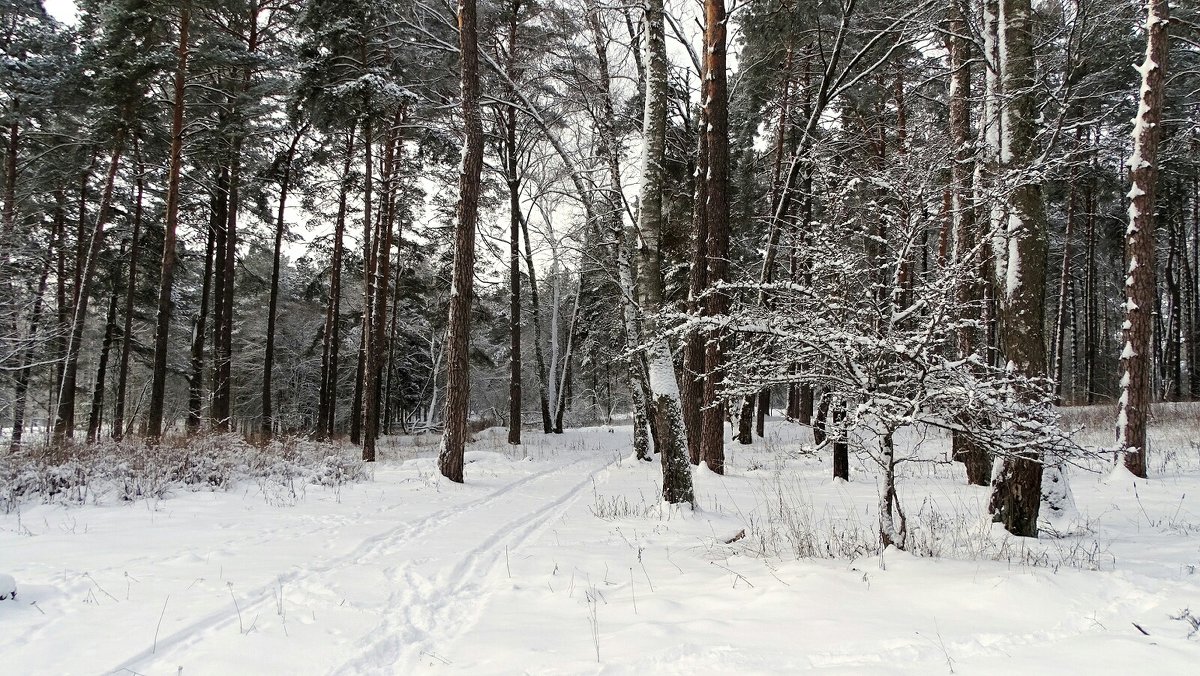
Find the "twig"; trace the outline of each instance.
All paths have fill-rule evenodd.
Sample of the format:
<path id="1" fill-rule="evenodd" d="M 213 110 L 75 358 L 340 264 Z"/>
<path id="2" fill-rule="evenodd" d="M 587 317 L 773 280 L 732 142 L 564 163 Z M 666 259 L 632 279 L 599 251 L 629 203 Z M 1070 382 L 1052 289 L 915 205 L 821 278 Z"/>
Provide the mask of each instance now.
<path id="1" fill-rule="evenodd" d="M 170 595 L 168 594 L 164 600 L 164 604 L 160 613 L 160 617 L 156 626 L 152 648 L 152 654 L 156 654 L 157 640 L 163 619 L 165 615 L 165 612 Z"/>
<path id="2" fill-rule="evenodd" d="M 233 592 L 232 586 L 232 582 L 228 582 L 227 585 L 237 613 L 239 621 L 239 633 L 245 633 L 243 626 L 242 618 L 239 607 Z"/>
<path id="3" fill-rule="evenodd" d="M 748 585 L 753 588 L 754 586 L 745 576 L 740 573 L 718 563 L 714 561 L 710 561 L 709 563 L 729 572 L 735 576 L 734 582 L 734 586 L 736 589 L 736 583 L 737 579 L 740 579 Z"/>
<path id="4" fill-rule="evenodd" d="M 634 611 L 636 616 L 638 613 L 636 601 L 636 593 L 634 581 L 634 577 L 632 567 L 628 568 L 630 573 L 631 591 L 633 606 Z"/>

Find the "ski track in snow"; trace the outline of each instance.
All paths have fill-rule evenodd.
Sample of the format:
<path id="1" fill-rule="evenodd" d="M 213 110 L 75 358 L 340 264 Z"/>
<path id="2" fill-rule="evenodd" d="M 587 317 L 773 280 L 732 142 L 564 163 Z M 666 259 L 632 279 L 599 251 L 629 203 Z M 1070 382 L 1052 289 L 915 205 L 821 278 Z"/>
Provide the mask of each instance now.
<path id="1" fill-rule="evenodd" d="M 416 560 L 388 569 L 388 577 L 393 581 L 392 592 L 381 612 L 385 620 L 370 633 L 368 639 L 356 646 L 357 656 L 332 672 L 341 675 L 358 674 L 391 667 L 398 673 L 412 673 L 422 655 L 436 656 L 435 645 L 449 642 L 469 629 L 480 618 L 490 595 L 485 583 L 505 559 L 542 532 L 577 500 L 596 474 L 612 461 L 606 460 L 593 466 L 581 481 L 573 482 L 565 492 L 556 492 L 557 497 L 533 511 L 510 508 L 498 513 L 521 514 L 516 518 L 505 522 L 464 553 L 457 561 Z M 579 462 L 535 476 L 539 481 L 553 475 L 578 476 L 565 471 Z M 523 497 L 534 506 L 543 500 L 534 493 Z M 420 569 L 440 571 L 431 578 Z M 503 492 L 507 496 L 516 494 L 512 490 Z"/>
<path id="2" fill-rule="evenodd" d="M 366 538 L 346 554 L 322 560 L 297 564 L 271 581 L 238 596 L 238 605 L 224 607 L 158 639 L 156 647 L 146 648 L 103 673 L 137 673 L 144 663 L 167 659 L 170 654 L 202 643 L 214 632 L 239 621 L 239 613 L 250 617 L 255 609 L 272 600 L 280 586 L 328 589 L 340 578 L 353 578 L 362 567 L 384 568 L 390 587 L 386 603 L 377 610 L 385 619 L 356 644 L 358 656 L 332 671 L 336 674 L 352 674 L 391 668 L 398 673 L 407 673 L 400 663 L 413 664 L 436 643 L 449 641 L 471 627 L 481 614 L 489 594 L 480 585 L 505 557 L 539 533 L 574 502 L 597 473 L 613 462 L 612 456 L 576 458 L 510 482 L 485 495 L 441 510 Z M 442 536 L 444 527 L 453 522 L 473 523 L 482 514 L 502 515 L 515 513 L 523 515 L 499 525 L 457 560 L 417 558 L 389 567 L 387 561 L 421 552 L 421 548 L 410 546 L 425 538 Z M 519 489 L 552 477 L 578 478 L 577 466 L 587 463 L 592 465 L 582 481 L 575 481 L 554 500 L 537 509 L 531 507 L 545 501 L 542 493 L 522 495 Z M 523 499 L 532 509 L 523 510 L 508 503 Z M 450 572 L 431 575 L 420 571 L 445 571 L 453 567 Z"/>

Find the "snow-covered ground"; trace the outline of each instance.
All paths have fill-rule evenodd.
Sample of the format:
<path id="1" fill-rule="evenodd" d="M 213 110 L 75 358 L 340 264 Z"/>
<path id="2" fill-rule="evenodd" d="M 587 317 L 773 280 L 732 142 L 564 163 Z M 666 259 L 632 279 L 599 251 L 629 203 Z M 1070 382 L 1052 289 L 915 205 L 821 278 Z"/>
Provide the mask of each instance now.
<path id="1" fill-rule="evenodd" d="M 629 427 L 589 428 L 549 437 L 527 431 L 525 447 L 508 447 L 500 431 L 484 431 L 468 453 L 465 486 L 440 479 L 429 447 L 392 439 L 369 482 L 277 492 L 266 482 L 247 482 L 226 492 L 180 492 L 161 499 L 68 506 L 27 502 L 0 518 L 0 571 L 17 579 L 18 598 L 0 602 L 0 672 L 8 674 L 403 674 L 450 671 L 477 674 L 680 673 L 989 673 L 1194 674 L 1200 645 L 1182 611 L 1200 605 L 1200 455 L 1196 425 L 1187 415 L 1156 431 L 1156 477 L 1139 482 L 1123 471 L 1070 472 L 1079 515 L 1067 535 L 1032 541 L 1010 538 L 985 518 L 986 489 L 964 486 L 961 465 L 915 461 L 902 465 L 899 488 L 912 533 L 910 553 L 876 549 L 877 472 L 863 459 L 854 464 L 851 483 L 831 481 L 828 459 L 799 454 L 809 430 L 775 421 L 752 448 L 730 443 L 726 477 L 697 470 L 698 508 L 693 514 L 659 503 L 660 467 L 630 459 Z M 926 435 L 920 458 L 945 457 L 946 439 Z"/>

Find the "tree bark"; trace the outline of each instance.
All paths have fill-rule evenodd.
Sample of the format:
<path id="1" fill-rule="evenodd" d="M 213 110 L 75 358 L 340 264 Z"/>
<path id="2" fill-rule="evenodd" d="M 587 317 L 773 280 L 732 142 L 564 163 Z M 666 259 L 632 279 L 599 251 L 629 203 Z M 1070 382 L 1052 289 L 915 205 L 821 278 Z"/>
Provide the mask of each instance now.
<path id="1" fill-rule="evenodd" d="M 483 136 L 479 100 L 477 16 L 476 0 L 459 0 L 457 13 L 459 29 L 462 109 L 465 131 L 464 149 L 460 175 L 460 192 L 457 212 L 447 343 L 447 367 L 448 373 L 445 412 L 445 427 L 439 450 L 439 468 L 443 476 L 455 482 L 463 483 L 463 457 L 467 433 L 466 426 L 469 409 L 469 380 L 470 316 L 473 297 L 474 251 L 483 154 Z"/>
<path id="2" fill-rule="evenodd" d="M 124 434 L 128 376 L 132 336 L 132 325 L 136 292 L 137 271 L 141 250 L 141 227 L 144 211 L 145 166 L 142 160 L 138 141 L 135 136 L 133 149 L 136 165 L 136 195 L 127 271 L 123 315 L 123 326 L 121 334 L 121 350 L 119 360 L 118 377 L 111 434 L 114 440 L 120 441 Z M 211 233 L 208 245 L 211 249 Z M 207 296 L 207 286 L 204 291 Z"/>
<path id="3" fill-rule="evenodd" d="M 124 147 L 126 130 L 122 125 L 114 137 L 105 184 L 102 193 L 100 206 L 81 267 L 77 265 L 78 279 L 73 295 L 74 314 L 67 340 L 64 365 L 59 390 L 57 411 L 53 433 L 54 443 L 60 443 L 71 438 L 74 432 L 75 399 L 78 362 L 89 300 L 89 291 L 101 251 L 106 227 L 111 215 L 111 207 L 115 181 Z"/>
<path id="4" fill-rule="evenodd" d="M 189 393 L 188 406 L 187 433 L 191 435 L 196 433 L 201 429 L 203 422 L 204 349 L 214 263 L 216 223 L 223 221 L 222 190 L 219 186 L 211 197 L 211 214 L 209 226 L 206 233 L 206 243 L 204 265 L 201 282 L 201 302 L 197 315 L 193 318 L 190 351 L 190 370 L 188 378 Z M 218 184 L 223 174 L 218 171 Z"/>
<path id="5" fill-rule="evenodd" d="M 728 170 L 729 165 L 726 54 L 726 16 L 724 0 L 705 0 L 705 83 L 703 100 L 706 107 L 708 156 L 706 218 L 708 239 L 707 246 L 707 282 L 710 293 L 704 310 L 707 317 L 723 316 L 728 310 L 728 293 L 712 290 L 727 278 L 730 233 L 729 223 Z M 724 474 L 724 440 L 725 404 L 722 398 L 723 338 L 720 331 L 711 329 L 708 333 L 705 355 L 701 448 L 701 457 L 710 470 L 718 474 Z"/>
<path id="6" fill-rule="evenodd" d="M 86 437 L 88 443 L 95 443 L 99 438 L 102 419 L 107 369 L 112 344 L 116 331 L 116 317 L 119 295 L 116 280 L 118 276 L 118 269 L 113 269 L 113 285 L 105 323 L 105 330 L 99 355 Z"/>
<path id="7" fill-rule="evenodd" d="M 176 232 L 178 227 L 179 197 L 182 162 L 183 129 L 185 108 L 185 89 L 189 51 L 188 36 L 190 20 L 190 5 L 185 3 L 180 13 L 179 41 L 177 67 L 175 75 L 170 157 L 166 205 L 166 219 L 162 254 L 151 393 L 147 424 L 147 435 L 152 441 L 161 438 L 165 395 L 169 330 L 174 304 L 172 299 L 173 283 L 176 264 Z"/>
<path id="8" fill-rule="evenodd" d="M 1000 118 L 999 178 L 1008 198 L 993 207 L 994 253 L 997 263 L 996 278 L 1000 291 L 1000 318 L 1002 326 L 1002 347 L 1008 371 L 1021 378 L 1046 378 L 1047 362 L 1044 335 L 1044 296 L 1046 280 L 1047 226 L 1040 185 L 1028 174 L 1035 161 L 1036 100 L 1030 0 L 1000 0 L 997 21 L 1001 95 Z M 1033 446 L 1007 456 L 998 472 L 994 473 L 990 509 L 994 519 L 1014 535 L 1036 537 L 1040 498 L 1043 452 Z M 1038 385 L 1028 381 L 1015 389 L 1013 397 L 1027 405 L 1038 405 L 1044 394 Z"/>
<path id="9" fill-rule="evenodd" d="M 290 185 L 291 171 L 297 147 L 307 129 L 307 125 L 296 131 L 285 155 L 280 182 L 280 194 L 276 217 L 270 288 L 262 385 L 262 416 L 260 430 L 261 441 L 266 442 L 272 438 L 274 427 L 274 420 L 272 396 L 272 382 L 280 274 L 280 263 L 282 242 L 285 229 L 285 213 L 287 196 Z"/>
<path id="10" fill-rule="evenodd" d="M 324 326 L 322 352 L 322 364 L 317 427 L 314 436 L 317 440 L 333 437 L 335 432 L 338 379 L 338 356 L 340 344 L 340 310 L 342 262 L 344 248 L 343 244 L 354 142 L 354 129 L 350 128 L 346 136 L 343 168 L 339 191 L 338 208 L 335 224 L 333 247 L 331 261 L 330 285 Z"/>
<path id="11" fill-rule="evenodd" d="M 669 503 L 694 502 L 694 493 L 687 452 L 687 439 L 679 390 L 668 341 L 658 328 L 655 314 L 664 310 L 661 238 L 666 177 L 665 172 L 667 81 L 667 61 L 664 24 L 664 0 L 645 0 L 644 44 L 646 69 L 643 126 L 644 143 L 641 170 L 642 178 L 639 215 L 640 249 L 641 305 L 647 314 L 644 320 L 645 333 L 651 343 L 649 359 L 649 383 L 654 399 L 663 477 L 663 499 Z"/>
<path id="12" fill-rule="evenodd" d="M 949 0 L 947 47 L 950 59 L 949 114 L 948 125 L 954 152 L 951 168 L 951 239 L 953 246 L 953 260 L 966 277 L 956 293 L 962 320 L 978 322 L 982 319 L 981 307 L 983 292 L 977 276 L 981 270 L 973 196 L 973 159 L 970 113 L 971 57 L 966 24 L 958 0 Z M 965 434 L 957 431 L 952 434 L 952 456 L 965 464 L 968 483 L 975 485 L 989 485 L 991 463 L 986 449 Z M 955 335 L 959 357 L 984 359 L 985 338 L 977 327 L 964 322 Z"/>
<path id="13" fill-rule="evenodd" d="M 1133 134 L 1134 148 L 1129 162 L 1131 187 L 1128 225 L 1125 235 L 1125 320 L 1122 329 L 1121 377 L 1117 416 L 1116 441 L 1127 469 L 1137 477 L 1147 476 L 1147 422 L 1150 414 L 1152 357 L 1151 348 L 1151 312 L 1156 294 L 1154 281 L 1155 193 L 1157 171 L 1159 128 L 1162 116 L 1167 50 L 1168 3 L 1164 0 L 1147 0 L 1147 47 L 1144 61 L 1138 68 L 1142 76 Z"/>

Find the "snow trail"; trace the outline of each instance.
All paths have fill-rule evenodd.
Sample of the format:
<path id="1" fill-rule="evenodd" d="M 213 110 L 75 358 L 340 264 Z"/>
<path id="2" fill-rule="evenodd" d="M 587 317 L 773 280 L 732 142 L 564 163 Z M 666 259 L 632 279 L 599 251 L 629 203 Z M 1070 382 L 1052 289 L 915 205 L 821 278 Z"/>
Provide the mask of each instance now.
<path id="1" fill-rule="evenodd" d="M 158 639 L 156 643 L 133 655 L 103 673 L 142 672 L 149 663 L 168 663 L 172 654 L 204 642 L 212 633 L 232 625 L 240 626 L 276 597 L 276 592 L 284 587 L 325 591 L 345 586 L 375 567 L 384 570 L 388 589 L 376 589 L 388 599 L 379 609 L 385 619 L 359 642 L 365 654 L 338 669 L 336 673 L 360 673 L 364 667 L 378 669 L 394 663 L 401 655 L 415 659 L 420 653 L 405 649 L 417 625 L 430 628 L 418 633 L 428 645 L 435 637 L 429 633 L 444 622 L 431 624 L 419 614 L 429 609 L 447 620 L 464 614 L 433 606 L 439 598 L 454 600 L 462 607 L 480 562 L 486 558 L 489 572 L 504 555 L 506 545 L 512 551 L 570 505 L 596 473 L 614 461 L 612 457 L 575 457 L 512 481 L 480 497 L 448 507 L 365 538 L 346 554 L 296 563 L 278 574 L 272 581 L 236 595 L 236 601 Z M 461 558 L 419 556 L 439 547 L 437 540 L 448 540 L 440 545 L 450 550 L 464 541 L 456 537 L 456 524 L 493 520 L 513 514 L 529 514 L 485 530 L 483 539 Z M 546 489 L 528 493 L 520 490 L 552 478 L 574 480 L 566 491 L 538 510 L 522 509 L 525 503 L 545 502 Z M 439 576 L 434 572 L 452 567 L 453 573 Z M 396 609 L 402 608 L 404 621 L 397 621 Z M 426 600 L 425 607 L 414 607 L 412 603 Z M 391 663 L 381 662 L 382 656 L 393 656 Z M 397 565 L 387 565 L 398 558 L 407 560 Z M 320 538 L 319 529 L 305 535 Z M 359 669 L 347 667 L 360 663 Z M 586 477 L 578 482 L 581 471 Z"/>

